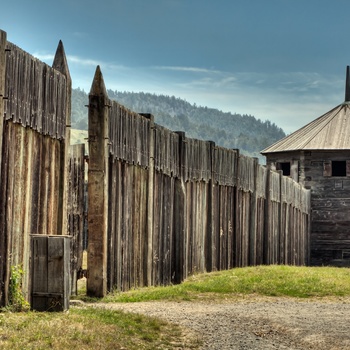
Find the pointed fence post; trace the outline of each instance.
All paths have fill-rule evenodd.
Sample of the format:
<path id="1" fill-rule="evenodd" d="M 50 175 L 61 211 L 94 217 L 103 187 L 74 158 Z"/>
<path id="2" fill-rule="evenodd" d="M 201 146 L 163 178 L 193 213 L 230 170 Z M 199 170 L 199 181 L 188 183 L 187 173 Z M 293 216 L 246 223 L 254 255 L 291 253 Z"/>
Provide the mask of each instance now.
<path id="1" fill-rule="evenodd" d="M 65 139 L 62 141 L 64 145 L 61 149 L 61 158 L 62 170 L 60 171 L 60 175 L 59 206 L 60 210 L 58 214 L 57 234 L 66 235 L 68 231 L 68 214 L 67 210 L 68 200 L 68 172 L 69 160 L 70 140 L 71 118 L 71 104 L 72 86 L 72 82 L 64 49 L 62 41 L 59 41 L 52 67 L 62 73 L 66 78 L 66 100 L 61 102 L 65 105 L 66 123 L 62 126 L 65 130 Z"/>
<path id="2" fill-rule="evenodd" d="M 110 102 L 106 90 L 102 74 L 99 65 L 96 70 L 89 96 L 89 126 L 88 130 L 89 146 L 88 187 L 88 248 L 87 261 L 88 267 L 87 290 L 87 295 L 98 297 L 103 297 L 107 291 L 107 239 L 108 217 L 108 158 L 109 154 L 108 145 L 108 110 Z"/>
<path id="3" fill-rule="evenodd" d="M 6 96 L 5 87 L 5 68 L 6 64 L 5 53 L 7 38 L 6 32 L 0 30 L 0 173 L 1 175 L 2 153 L 3 128 L 4 114 L 4 100 Z"/>
<path id="4" fill-rule="evenodd" d="M 349 66 L 347 66 L 346 69 L 346 76 L 345 93 L 345 102 L 350 102 L 350 77 Z"/>
<path id="5" fill-rule="evenodd" d="M 0 30 L 0 175 L 1 177 L 2 161 L 2 155 L 3 133 L 4 111 L 4 98 L 6 97 L 5 84 L 5 67 L 6 63 L 5 52 L 7 39 L 6 32 Z M 7 301 L 7 294 L 3 286 L 5 272 L 7 268 L 6 245 L 6 241 L 5 232 L 1 232 L 0 239 L 0 305 L 6 305 Z M 4 227 L 1 224 L 3 220 L 0 220 L 0 228 Z M 0 188 L 2 188 L 1 183 L 0 184 Z"/>
<path id="6" fill-rule="evenodd" d="M 138 113 L 145 117 L 150 121 L 149 138 L 149 150 L 148 183 L 148 199 L 147 203 L 148 207 L 147 228 L 147 274 L 147 286 L 152 286 L 154 282 L 153 273 L 153 262 L 154 258 L 153 251 L 153 243 L 154 221 L 154 194 L 155 158 L 154 160 L 155 152 L 154 115 L 147 113 Z"/>

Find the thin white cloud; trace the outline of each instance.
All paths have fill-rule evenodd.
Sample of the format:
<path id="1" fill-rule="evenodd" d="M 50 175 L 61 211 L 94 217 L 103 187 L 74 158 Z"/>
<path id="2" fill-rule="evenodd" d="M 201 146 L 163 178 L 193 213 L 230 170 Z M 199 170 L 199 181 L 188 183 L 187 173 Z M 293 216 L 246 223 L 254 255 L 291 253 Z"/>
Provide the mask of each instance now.
<path id="1" fill-rule="evenodd" d="M 42 61 L 46 61 L 55 59 L 53 54 L 46 54 L 34 53 L 33 56 L 38 59 Z"/>
<path id="2" fill-rule="evenodd" d="M 96 61 L 98 60 L 87 59 L 76 56 L 68 55 L 67 57 L 68 63 L 72 63 L 81 65 L 86 66 L 92 66 L 97 67 L 95 66 L 100 65 L 100 62 Z"/>
<path id="3" fill-rule="evenodd" d="M 123 65 L 119 65 L 114 63 L 100 61 L 92 59 L 80 58 L 82 57 L 69 55 L 67 56 L 68 64 L 76 64 L 82 66 L 91 67 L 95 67 L 98 65 L 103 69 L 115 71 L 118 70 L 128 70 L 129 68 Z"/>
<path id="4" fill-rule="evenodd" d="M 105 62 L 92 59 L 84 58 L 77 56 L 71 55 L 67 55 L 67 60 L 69 65 L 72 64 L 88 67 L 95 67 L 98 65 L 102 68 L 110 70 L 125 70 L 129 69 L 129 68 L 123 65 L 119 65 L 114 63 Z M 34 53 L 33 56 L 45 62 L 54 60 L 54 55 L 50 54 Z"/>
<path id="5" fill-rule="evenodd" d="M 188 72 L 199 73 L 216 74 L 220 74 L 223 73 L 217 70 L 213 70 L 204 68 L 194 67 L 174 66 L 155 66 L 151 68 L 153 68 L 159 70 L 167 70 L 171 71 Z"/>

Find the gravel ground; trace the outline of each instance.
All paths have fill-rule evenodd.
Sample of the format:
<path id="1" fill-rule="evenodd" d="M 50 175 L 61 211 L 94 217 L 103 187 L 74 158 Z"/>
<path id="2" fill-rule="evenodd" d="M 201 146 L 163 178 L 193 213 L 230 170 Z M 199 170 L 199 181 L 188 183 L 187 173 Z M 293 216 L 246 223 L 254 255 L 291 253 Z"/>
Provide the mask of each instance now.
<path id="1" fill-rule="evenodd" d="M 181 325 L 184 329 L 184 333 L 188 336 L 196 336 L 204 341 L 201 349 L 214 350 L 234 349 L 247 350 L 291 349 L 303 350 L 310 349 L 327 350 L 350 349 L 350 299 L 324 300 L 303 301 L 285 298 L 247 298 L 229 302 L 214 302 L 210 301 L 192 302 L 159 302 L 99 304 L 94 306 L 116 309 L 153 316 Z"/>

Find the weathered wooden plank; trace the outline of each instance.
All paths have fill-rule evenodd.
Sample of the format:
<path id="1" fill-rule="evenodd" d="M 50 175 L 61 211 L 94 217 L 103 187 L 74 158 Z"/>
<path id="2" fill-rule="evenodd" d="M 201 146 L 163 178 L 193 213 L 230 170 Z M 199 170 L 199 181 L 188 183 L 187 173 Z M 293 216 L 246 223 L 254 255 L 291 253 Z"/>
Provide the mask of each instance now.
<path id="1" fill-rule="evenodd" d="M 109 181 L 108 188 L 110 192 L 108 199 L 108 245 L 107 268 L 107 290 L 113 290 L 114 286 L 120 285 L 116 280 L 116 274 L 115 263 L 117 259 L 117 251 L 118 247 L 117 240 L 117 234 L 116 223 L 117 219 L 116 215 L 117 211 L 117 202 L 118 198 L 117 185 L 118 174 L 116 172 L 117 165 L 118 161 L 110 156 L 109 159 Z"/>
<path id="2" fill-rule="evenodd" d="M 68 202 L 68 235 L 71 236 L 71 290 L 72 294 L 77 294 L 77 274 L 80 268 L 82 270 L 83 246 L 83 239 L 85 216 L 85 200 L 84 196 L 85 168 L 85 145 L 83 144 L 71 146 L 71 153 L 69 165 L 69 182 L 68 191 L 69 195 Z"/>
<path id="3" fill-rule="evenodd" d="M 101 72 L 98 66 L 90 93 L 89 102 L 89 168 L 88 172 L 89 180 L 88 189 L 89 197 L 88 208 L 89 206 L 88 221 L 89 236 L 88 249 L 88 265 L 89 277 L 87 281 L 87 294 L 95 296 L 104 296 L 107 291 L 107 281 L 106 277 L 107 261 L 107 254 L 106 256 L 107 244 L 108 194 L 108 169 L 106 169 L 108 162 L 108 109 L 107 105 L 109 104 Z"/>
<path id="4" fill-rule="evenodd" d="M 1 175 L 2 162 L 2 158 L 3 136 L 3 130 L 4 118 L 5 108 L 4 103 L 6 95 L 5 84 L 5 79 L 6 73 L 5 69 L 6 65 L 5 62 L 6 58 L 6 54 L 5 52 L 7 40 L 7 35 L 5 31 L 0 30 L 0 173 Z M 0 270 L 0 277 L 1 275 L 1 268 Z M 0 260 L 0 264 L 1 266 L 1 262 Z"/>
<path id="5" fill-rule="evenodd" d="M 31 275 L 36 277 L 32 281 L 32 291 L 46 293 L 44 292 L 49 292 L 48 287 L 48 283 L 47 279 L 48 275 L 48 265 L 47 261 L 48 257 L 48 248 L 47 237 L 38 237 L 35 239 L 32 238 L 31 242 L 32 262 L 32 268 Z"/>
<path id="6" fill-rule="evenodd" d="M 9 266 L 8 265 L 9 258 L 8 253 L 7 243 L 9 234 L 6 229 L 7 225 L 7 207 L 8 201 L 7 199 L 9 195 L 8 180 L 9 175 L 8 171 L 9 155 L 9 144 L 7 138 L 8 133 L 5 132 L 3 140 L 5 141 L 2 150 L 3 160 L 2 164 L 0 186 L 1 191 L 0 192 L 0 229 L 3 233 L 0 237 L 0 270 L 1 274 L 0 276 L 2 285 L 1 286 L 1 299 L 2 305 L 6 305 L 7 301 L 8 294 L 8 285 L 7 281 L 8 271 Z M 5 122 L 4 127 L 4 131 L 8 130 L 8 124 L 9 123 Z"/>
<path id="7" fill-rule="evenodd" d="M 184 245 L 185 223 L 184 211 L 185 211 L 184 191 L 184 187 L 179 179 L 174 179 L 174 199 L 173 216 L 174 214 L 173 223 L 173 248 L 174 246 L 173 254 L 172 269 L 173 273 L 171 277 L 173 283 L 178 283 L 182 281 L 184 277 L 184 268 L 183 264 L 184 258 Z"/>
<path id="8" fill-rule="evenodd" d="M 148 139 L 149 145 L 149 161 L 147 189 L 147 242 L 146 246 L 147 258 L 147 284 L 148 286 L 152 285 L 153 279 L 153 265 L 154 253 L 153 246 L 154 224 L 153 217 L 154 219 L 154 204 L 155 192 L 154 194 L 155 186 L 155 139 L 154 122 L 154 118 L 151 114 L 149 117 L 149 135 Z"/>
<path id="9" fill-rule="evenodd" d="M 154 175 L 154 191 L 153 193 L 154 203 L 151 204 L 154 205 L 153 210 L 153 230 L 152 249 L 153 255 L 152 253 L 153 258 L 152 265 L 152 285 L 159 285 L 160 281 L 159 280 L 159 260 L 160 258 L 159 253 L 161 241 L 160 240 L 160 230 L 163 206 L 163 198 L 161 195 L 163 189 L 162 187 L 161 174 L 157 172 Z"/>

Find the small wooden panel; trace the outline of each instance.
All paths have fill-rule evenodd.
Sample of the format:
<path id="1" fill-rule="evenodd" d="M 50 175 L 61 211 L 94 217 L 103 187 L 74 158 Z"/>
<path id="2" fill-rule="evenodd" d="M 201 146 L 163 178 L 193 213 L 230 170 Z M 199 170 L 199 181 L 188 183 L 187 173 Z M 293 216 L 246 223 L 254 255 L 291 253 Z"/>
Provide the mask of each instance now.
<path id="1" fill-rule="evenodd" d="M 32 279 L 31 298 L 31 309 L 38 311 L 63 311 L 69 309 L 70 285 L 70 236 L 65 236 L 31 235 L 31 259 L 32 263 L 31 270 Z"/>

